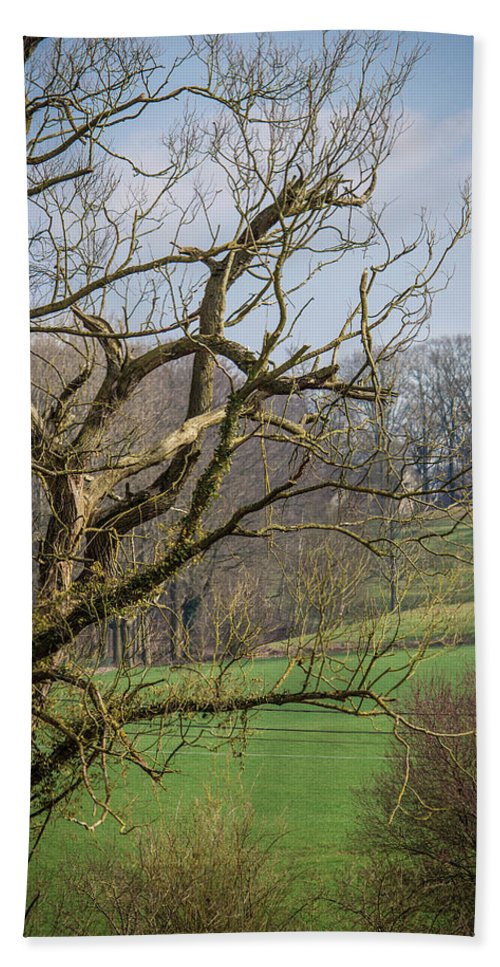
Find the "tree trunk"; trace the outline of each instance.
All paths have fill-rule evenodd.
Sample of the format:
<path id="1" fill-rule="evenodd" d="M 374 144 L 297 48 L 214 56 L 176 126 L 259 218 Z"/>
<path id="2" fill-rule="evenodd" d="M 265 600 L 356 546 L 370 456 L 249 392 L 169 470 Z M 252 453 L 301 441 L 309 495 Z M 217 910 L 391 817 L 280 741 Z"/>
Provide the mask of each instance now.
<path id="1" fill-rule="evenodd" d="M 50 494 L 51 514 L 41 551 L 39 571 L 41 598 L 49 598 L 58 592 L 66 590 L 72 582 L 74 569 L 74 560 L 85 524 L 83 485 L 83 475 L 68 473 L 54 476 L 50 484 Z"/>

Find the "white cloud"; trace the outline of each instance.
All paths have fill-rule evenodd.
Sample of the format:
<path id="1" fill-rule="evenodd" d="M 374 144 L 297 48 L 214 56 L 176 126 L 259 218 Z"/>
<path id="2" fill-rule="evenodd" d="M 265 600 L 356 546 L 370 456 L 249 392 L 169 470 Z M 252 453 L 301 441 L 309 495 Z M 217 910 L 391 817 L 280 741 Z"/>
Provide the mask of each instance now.
<path id="1" fill-rule="evenodd" d="M 471 115 L 469 111 L 465 111 L 441 120 L 431 120 L 422 113 L 406 117 L 406 129 L 398 141 L 391 156 L 384 165 L 379 182 L 377 196 L 385 201 L 404 198 L 404 206 L 407 211 L 410 206 L 416 212 L 422 207 L 428 207 L 439 217 L 448 211 L 450 205 L 454 207 L 459 196 L 459 188 L 470 174 L 471 162 Z M 396 202 L 396 209 L 400 208 L 401 202 Z"/>

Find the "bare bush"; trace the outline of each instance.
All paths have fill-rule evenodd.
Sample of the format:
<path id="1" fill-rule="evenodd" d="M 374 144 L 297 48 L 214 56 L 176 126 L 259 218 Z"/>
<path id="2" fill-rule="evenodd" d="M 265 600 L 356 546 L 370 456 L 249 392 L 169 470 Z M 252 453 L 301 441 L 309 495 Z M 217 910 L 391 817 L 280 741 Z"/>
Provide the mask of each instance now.
<path id="1" fill-rule="evenodd" d="M 258 831 L 250 804 L 237 799 L 229 801 L 209 792 L 202 801 L 196 801 L 188 814 L 177 815 L 172 823 L 142 832 L 130 853 L 116 847 L 112 852 L 100 850 L 85 867 L 71 873 L 71 884 L 61 894 L 52 911 L 52 935 L 118 935 L 216 933 L 305 929 L 301 914 L 307 909 L 309 916 L 314 901 L 294 900 L 293 882 L 298 876 L 284 871 L 278 864 L 277 837 Z M 37 933 L 36 917 L 29 927 Z"/>
<path id="2" fill-rule="evenodd" d="M 385 771 L 360 798 L 361 805 L 354 832 L 355 854 L 370 855 L 353 873 L 348 884 L 343 876 L 335 902 L 342 923 L 356 929 L 386 932 L 418 932 L 469 935 L 474 933 L 476 839 L 476 788 L 475 691 L 473 675 L 469 673 L 455 686 L 438 678 L 421 682 L 413 690 L 409 708 L 422 730 L 401 735 L 399 746 Z"/>

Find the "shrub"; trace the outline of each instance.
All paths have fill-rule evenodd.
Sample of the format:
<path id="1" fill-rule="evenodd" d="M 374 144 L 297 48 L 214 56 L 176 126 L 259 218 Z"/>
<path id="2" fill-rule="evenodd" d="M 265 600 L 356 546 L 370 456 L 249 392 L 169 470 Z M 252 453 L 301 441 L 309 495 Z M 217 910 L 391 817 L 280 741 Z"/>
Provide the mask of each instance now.
<path id="1" fill-rule="evenodd" d="M 347 882 L 343 878 L 334 901 L 345 928 L 379 931 L 396 931 L 472 935 L 474 930 L 476 818 L 476 754 L 475 735 L 469 733 L 475 728 L 475 688 L 471 672 L 455 687 L 436 678 L 420 684 L 414 690 L 407 709 L 411 717 L 425 728 L 437 732 L 460 733 L 450 737 L 433 735 L 428 732 L 404 732 L 403 737 L 408 744 L 410 772 L 405 786 L 406 748 L 397 742 L 390 763 L 365 794 L 360 796 L 360 811 L 355 824 L 355 855 L 361 852 L 370 859 L 359 862 Z"/>
<path id="2" fill-rule="evenodd" d="M 54 935 L 103 935 L 215 933 L 304 929 L 300 914 L 309 905 L 293 901 L 295 875 L 284 873 L 277 864 L 276 837 L 272 838 L 256 831 L 251 807 L 241 801 L 226 803 L 210 792 L 202 802 L 196 801 L 188 815 L 179 813 L 172 825 L 142 831 L 134 847 L 126 855 L 121 849 L 104 856 L 100 849 L 97 858 L 72 875 L 65 899 L 59 901 Z"/>

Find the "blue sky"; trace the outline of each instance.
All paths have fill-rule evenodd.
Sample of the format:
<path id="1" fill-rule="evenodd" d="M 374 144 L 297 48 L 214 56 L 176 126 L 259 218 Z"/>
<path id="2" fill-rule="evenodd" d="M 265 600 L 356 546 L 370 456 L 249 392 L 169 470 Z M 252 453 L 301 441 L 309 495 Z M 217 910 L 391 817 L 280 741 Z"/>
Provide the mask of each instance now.
<path id="1" fill-rule="evenodd" d="M 421 33 L 406 33 L 408 38 L 423 41 L 429 48 L 427 55 L 409 83 L 405 99 L 409 109 L 416 110 L 424 110 L 430 119 L 439 120 L 447 118 L 463 111 L 472 109 L 473 43 L 473 37 L 453 34 Z"/>
<path id="2" fill-rule="evenodd" d="M 467 36 L 430 33 L 405 33 L 403 38 L 408 46 L 420 41 L 427 49 L 406 86 L 401 99 L 405 129 L 380 173 L 374 201 L 376 207 L 387 205 L 383 228 L 396 245 L 402 237 L 408 242 L 418 231 L 420 214 L 424 208 L 439 236 L 447 231 L 448 220 L 456 221 L 460 204 L 460 189 L 471 171 L 472 80 L 473 39 Z M 365 256 L 356 252 L 318 274 L 304 292 L 304 300 L 313 297 L 293 335 L 293 343 L 302 342 L 319 345 L 332 339 L 332 328 L 339 328 L 357 296 L 362 267 L 380 260 L 379 252 L 372 250 Z M 161 140 L 172 124 L 182 119 L 183 99 L 152 106 L 135 122 L 112 128 L 113 144 L 117 151 L 131 157 L 149 170 L 161 170 L 166 164 L 166 152 Z M 453 253 L 447 267 L 454 273 L 446 290 L 436 298 L 428 330 L 431 336 L 470 331 L 470 243 L 467 239 Z M 274 33 L 277 44 L 294 44 L 314 53 L 323 41 L 321 31 Z M 158 61 L 167 65 L 187 50 L 184 36 L 152 38 L 159 52 Z M 254 349 L 260 348 L 264 318 L 262 314 L 257 320 L 253 317 L 231 333 Z M 158 256 L 169 250 L 175 233 L 168 217 L 156 236 L 152 236 L 152 256 Z M 234 227 L 230 218 L 230 202 L 225 188 L 218 203 L 221 223 L 221 240 L 230 238 Z M 174 74 L 172 85 L 203 82 L 202 72 L 197 76 L 191 59 Z M 130 188 L 138 187 L 128 168 L 124 168 L 116 202 L 128 208 Z M 180 240 L 184 244 L 206 246 L 209 242 L 194 224 L 186 229 Z M 295 255 L 287 281 L 296 282 L 303 276 L 303 266 Z M 255 39 L 254 33 L 231 35 L 237 44 L 250 47 Z M 229 308 L 243 293 L 239 283 L 230 293 Z M 215 112 L 214 104 L 198 99 L 197 110 Z M 111 306 L 121 315 L 119 300 L 112 299 Z M 186 179 L 186 193 L 191 192 L 192 180 Z M 149 190 L 156 190 L 159 183 L 149 183 Z M 38 52 L 43 57 L 43 43 Z"/>
<path id="3" fill-rule="evenodd" d="M 471 172 L 473 38 L 468 36 L 431 33 L 406 33 L 405 38 L 409 44 L 420 40 L 428 48 L 403 93 L 402 101 L 407 128 L 381 172 L 375 201 L 388 204 L 385 227 L 396 240 L 402 235 L 408 239 L 417 227 L 420 210 L 425 208 L 438 233 L 446 231 L 447 220 L 456 218 L 460 203 L 460 188 Z M 333 294 L 335 317 L 342 314 L 343 306 L 352 302 L 359 279 L 360 260 L 353 258 L 316 277 L 313 290 L 314 302 L 301 321 L 297 338 L 318 342 L 331 336 Z M 449 265 L 454 274 L 446 291 L 436 297 L 429 329 L 431 336 L 470 331 L 470 242 L 466 240 L 453 252 Z M 116 146 L 139 154 L 150 169 L 162 167 L 161 135 L 173 113 L 181 110 L 170 102 L 167 107 L 155 107 L 137 124 L 116 129 Z M 318 31 L 274 34 L 279 43 L 297 42 L 314 49 L 322 37 Z M 165 62 L 185 50 L 183 37 L 157 39 Z M 240 337 L 255 349 L 259 343 L 251 327 L 244 327 Z M 175 83 L 195 80 L 190 64 L 176 79 Z M 251 44 L 254 34 L 233 34 L 243 45 Z M 185 244 L 201 244 L 194 236 L 184 240 Z"/>

